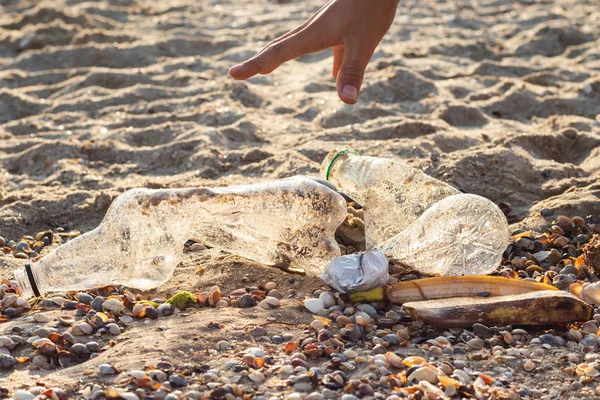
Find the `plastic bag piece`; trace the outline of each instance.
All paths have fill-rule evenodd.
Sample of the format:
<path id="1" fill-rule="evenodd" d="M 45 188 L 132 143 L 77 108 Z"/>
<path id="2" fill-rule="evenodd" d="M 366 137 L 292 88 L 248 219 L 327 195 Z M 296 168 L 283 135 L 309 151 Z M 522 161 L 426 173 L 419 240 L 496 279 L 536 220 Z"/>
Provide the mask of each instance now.
<path id="1" fill-rule="evenodd" d="M 335 258 L 326 266 L 325 271 L 320 277 L 325 282 L 340 292 L 347 293 L 358 291 L 364 291 L 385 285 L 387 283 L 389 275 L 388 270 L 388 260 L 384 254 L 378 250 L 372 250 L 364 252 L 342 256 Z"/>

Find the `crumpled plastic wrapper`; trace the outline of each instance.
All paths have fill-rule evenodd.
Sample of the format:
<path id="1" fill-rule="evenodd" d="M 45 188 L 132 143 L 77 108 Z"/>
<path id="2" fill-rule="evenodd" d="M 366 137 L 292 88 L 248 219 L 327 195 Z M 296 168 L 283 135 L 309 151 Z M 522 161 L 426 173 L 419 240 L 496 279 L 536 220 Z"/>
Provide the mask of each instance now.
<path id="1" fill-rule="evenodd" d="M 388 270 L 388 259 L 380 250 L 371 250 L 365 252 L 337 257 L 330 262 L 326 267 L 324 273 L 320 276 L 322 280 L 340 292 L 345 293 L 368 290 L 385 285 L 387 283 L 389 275 Z"/>

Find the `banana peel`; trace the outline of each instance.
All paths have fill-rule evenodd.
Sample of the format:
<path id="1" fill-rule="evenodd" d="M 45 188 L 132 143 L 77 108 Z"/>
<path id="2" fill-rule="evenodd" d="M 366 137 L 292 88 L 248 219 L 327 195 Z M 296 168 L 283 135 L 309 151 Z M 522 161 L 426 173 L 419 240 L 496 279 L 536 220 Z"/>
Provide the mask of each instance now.
<path id="1" fill-rule="evenodd" d="M 536 291 L 559 291 L 556 287 L 547 284 L 497 276 L 442 276 L 401 282 L 381 287 L 368 291 L 356 292 L 349 295 L 351 302 L 367 302 L 382 301 L 397 304 L 403 304 L 409 302 L 472 296 L 481 297 L 489 297 L 521 294 Z"/>
<path id="2" fill-rule="evenodd" d="M 567 292 L 552 290 L 544 290 L 527 293 L 486 298 L 470 297 L 461 297 L 437 300 L 409 302 L 404 304 L 404 309 L 414 318 L 441 327 L 470 327 L 477 322 L 488 326 L 503 325 L 548 325 L 590 320 L 593 315 L 593 308 L 577 297 Z"/>

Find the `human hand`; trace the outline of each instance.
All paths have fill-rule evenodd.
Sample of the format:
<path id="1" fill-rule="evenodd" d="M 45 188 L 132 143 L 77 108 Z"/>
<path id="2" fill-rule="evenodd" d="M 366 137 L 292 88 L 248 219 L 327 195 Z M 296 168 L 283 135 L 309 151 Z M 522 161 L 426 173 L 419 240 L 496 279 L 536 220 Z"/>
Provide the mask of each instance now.
<path id="1" fill-rule="evenodd" d="M 332 75 L 337 81 L 337 90 L 339 98 L 347 104 L 353 104 L 357 102 L 365 70 L 377 46 L 393 22 L 399 0 L 330 0 L 318 12 L 297 28 L 272 41 L 253 57 L 229 69 L 229 75 L 237 80 L 245 80 L 257 74 L 268 74 L 285 62 L 306 54 L 318 52 L 331 47 L 333 51 L 333 62 Z"/>

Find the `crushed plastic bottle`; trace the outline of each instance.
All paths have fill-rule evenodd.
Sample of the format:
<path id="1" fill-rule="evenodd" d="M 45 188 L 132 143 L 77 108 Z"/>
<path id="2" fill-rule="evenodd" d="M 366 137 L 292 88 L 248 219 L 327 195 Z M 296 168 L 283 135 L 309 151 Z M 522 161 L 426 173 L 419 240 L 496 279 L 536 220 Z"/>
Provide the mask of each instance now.
<path id="1" fill-rule="evenodd" d="M 398 162 L 381 158 L 361 156 L 349 149 L 336 149 L 328 154 L 321 167 L 323 177 L 336 185 L 338 189 L 360 203 L 364 209 L 366 242 L 367 249 L 377 248 L 391 258 L 399 260 L 424 273 L 447 275 L 473 275 L 490 273 L 498 266 L 509 239 L 508 224 L 503 212 L 491 201 L 479 196 L 461 193 L 449 185 L 431 177 L 419 170 Z"/>
<path id="2" fill-rule="evenodd" d="M 15 271 L 15 276 L 23 293 L 27 297 L 53 291 L 81 290 L 110 285 L 122 285 L 143 290 L 154 288 L 166 282 L 172 275 L 183 254 L 183 245 L 189 237 L 200 238 L 204 244 L 262 263 L 314 275 L 320 273 L 323 266 L 341 253 L 334 239 L 335 230 L 346 218 L 346 203 L 343 197 L 328 187 L 306 177 L 297 177 L 252 185 L 212 188 L 164 189 L 160 190 L 132 189 L 118 196 L 110 207 L 102 223 L 95 229 L 68 242 L 23 270 Z"/>

